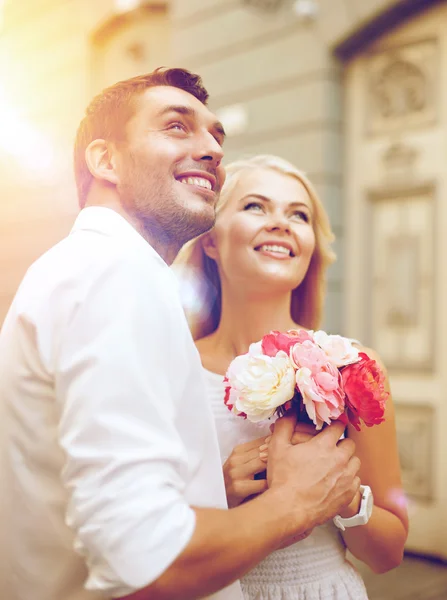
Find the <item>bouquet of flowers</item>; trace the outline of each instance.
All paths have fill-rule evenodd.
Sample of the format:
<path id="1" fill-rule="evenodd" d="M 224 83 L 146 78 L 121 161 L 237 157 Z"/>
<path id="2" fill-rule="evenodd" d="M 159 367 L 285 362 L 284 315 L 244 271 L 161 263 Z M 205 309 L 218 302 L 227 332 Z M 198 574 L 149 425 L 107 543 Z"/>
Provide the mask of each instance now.
<path id="1" fill-rule="evenodd" d="M 349 422 L 360 432 L 362 422 L 369 427 L 384 421 L 385 404 L 389 394 L 384 388 L 384 374 L 377 362 L 371 359 L 364 353 L 358 351 L 349 339 L 336 335 L 329 335 L 323 331 L 290 330 L 284 333 L 272 331 L 258 342 L 251 345 L 247 354 L 238 356 L 231 362 L 225 377 L 225 403 L 230 411 L 253 422 L 263 421 L 275 415 L 280 416 L 293 405 L 298 409 L 298 420 L 314 423 L 318 431 L 333 420 Z"/>

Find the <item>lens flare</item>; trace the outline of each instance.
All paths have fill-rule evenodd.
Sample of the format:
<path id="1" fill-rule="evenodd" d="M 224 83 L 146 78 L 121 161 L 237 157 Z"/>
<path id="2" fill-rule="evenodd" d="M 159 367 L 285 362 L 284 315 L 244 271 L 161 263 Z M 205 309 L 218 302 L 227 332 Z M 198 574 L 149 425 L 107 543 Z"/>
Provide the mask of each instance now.
<path id="1" fill-rule="evenodd" d="M 191 318 L 195 320 L 205 321 L 209 316 L 216 297 L 216 292 L 209 282 L 198 269 L 190 266 L 180 265 L 174 264 L 172 268 L 177 278 L 182 304 L 186 314 Z"/>
<path id="2" fill-rule="evenodd" d="M 13 158 L 21 172 L 35 178 L 46 180 L 55 176 L 55 154 L 54 147 L 46 136 L 29 123 L 12 104 L 0 88 L 0 154 Z"/>

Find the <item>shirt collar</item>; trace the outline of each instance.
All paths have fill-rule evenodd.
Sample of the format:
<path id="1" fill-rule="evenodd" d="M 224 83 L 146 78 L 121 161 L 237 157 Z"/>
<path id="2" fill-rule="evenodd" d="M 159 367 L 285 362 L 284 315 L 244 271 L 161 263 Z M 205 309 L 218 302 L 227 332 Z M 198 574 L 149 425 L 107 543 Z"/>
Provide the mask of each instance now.
<path id="1" fill-rule="evenodd" d="M 141 235 L 127 220 L 111 208 L 96 206 L 90 206 L 81 210 L 76 219 L 70 233 L 82 230 L 87 231 L 94 231 L 102 234 L 127 240 L 132 243 L 140 245 L 148 251 L 169 270 L 169 267 L 160 255 L 156 251 Z"/>

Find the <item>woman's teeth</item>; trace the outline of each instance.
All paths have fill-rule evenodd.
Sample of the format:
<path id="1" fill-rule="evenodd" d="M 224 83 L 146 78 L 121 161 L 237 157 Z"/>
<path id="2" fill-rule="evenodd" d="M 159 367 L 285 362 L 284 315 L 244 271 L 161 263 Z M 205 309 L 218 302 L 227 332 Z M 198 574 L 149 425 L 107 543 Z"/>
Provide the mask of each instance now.
<path id="1" fill-rule="evenodd" d="M 273 252 L 285 254 L 290 256 L 290 250 L 287 248 L 283 246 L 275 245 L 263 245 L 258 249 L 261 251 Z"/>

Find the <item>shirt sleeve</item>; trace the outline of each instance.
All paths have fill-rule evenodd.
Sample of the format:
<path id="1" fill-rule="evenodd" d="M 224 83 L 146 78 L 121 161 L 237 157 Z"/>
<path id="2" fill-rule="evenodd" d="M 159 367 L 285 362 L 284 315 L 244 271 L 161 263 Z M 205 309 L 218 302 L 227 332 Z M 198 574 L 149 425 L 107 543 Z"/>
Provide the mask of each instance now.
<path id="1" fill-rule="evenodd" d="M 76 532 L 76 550 L 84 556 L 88 569 L 87 589 L 105 591 L 111 597 L 127 595 L 150 584 L 176 559 L 191 538 L 195 525 L 195 514 L 183 497 L 188 474 L 187 453 L 175 425 L 176 407 L 173 399 L 170 379 L 175 353 L 175 339 L 169 311 L 169 272 L 164 273 L 165 282 L 160 282 L 141 260 L 132 260 L 126 257 L 107 261 L 90 280 L 83 298 L 70 301 L 67 319 L 55 351 L 56 393 L 59 415 L 59 438 L 66 455 L 62 478 L 69 494 L 67 523 Z M 164 270 L 154 262 L 154 271 Z"/>

